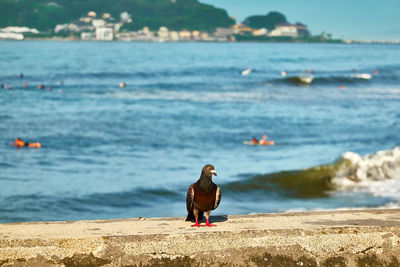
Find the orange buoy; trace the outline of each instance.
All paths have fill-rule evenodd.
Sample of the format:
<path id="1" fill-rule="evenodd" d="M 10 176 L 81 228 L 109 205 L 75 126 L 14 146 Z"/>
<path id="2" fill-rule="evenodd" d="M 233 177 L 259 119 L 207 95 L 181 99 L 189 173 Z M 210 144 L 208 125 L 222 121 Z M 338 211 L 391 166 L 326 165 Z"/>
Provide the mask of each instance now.
<path id="1" fill-rule="evenodd" d="M 120 82 L 120 87 L 123 88 L 127 85 L 125 84 L 127 83 L 123 82 L 121 84 Z"/>

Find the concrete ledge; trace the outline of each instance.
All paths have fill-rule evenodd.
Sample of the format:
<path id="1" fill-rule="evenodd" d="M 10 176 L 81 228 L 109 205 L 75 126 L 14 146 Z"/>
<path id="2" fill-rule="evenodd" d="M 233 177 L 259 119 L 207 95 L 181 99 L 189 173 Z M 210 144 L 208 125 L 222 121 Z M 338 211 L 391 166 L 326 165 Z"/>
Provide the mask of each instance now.
<path id="1" fill-rule="evenodd" d="M 42 222 L 7 224 L 0 224 L 0 266 L 286 266 L 400 266 L 400 210 L 357 210 L 350 211 L 268 214 L 237 216 L 222 216 L 212 217 L 212 222 L 216 223 L 217 227 L 191 228 L 189 222 L 184 222 L 184 218 L 154 218 L 142 220 L 136 219 L 59 222 Z"/>

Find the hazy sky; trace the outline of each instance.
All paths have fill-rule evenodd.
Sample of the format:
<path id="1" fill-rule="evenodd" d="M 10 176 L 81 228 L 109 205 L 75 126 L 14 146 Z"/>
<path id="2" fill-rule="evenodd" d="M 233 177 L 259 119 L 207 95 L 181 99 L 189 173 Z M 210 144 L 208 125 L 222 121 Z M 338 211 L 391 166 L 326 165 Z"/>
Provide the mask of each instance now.
<path id="1" fill-rule="evenodd" d="M 357 40 L 395 40 L 400 41 L 400 0 L 335 0 L 331 1 L 323 0 L 200 0 L 198 1 L 226 9 L 230 15 L 235 17 L 238 22 L 243 21 L 247 16 L 259 14 L 265 14 L 271 11 L 278 11 L 284 14 L 287 18 L 289 22 L 301 22 L 307 25 L 312 34 L 318 34 L 323 31 L 333 34 L 333 37 Z"/>

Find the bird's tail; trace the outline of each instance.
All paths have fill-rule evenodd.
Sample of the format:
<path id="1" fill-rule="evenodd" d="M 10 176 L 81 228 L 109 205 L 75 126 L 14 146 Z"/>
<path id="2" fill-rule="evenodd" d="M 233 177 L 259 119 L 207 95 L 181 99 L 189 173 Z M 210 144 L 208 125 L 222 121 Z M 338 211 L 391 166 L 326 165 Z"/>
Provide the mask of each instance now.
<path id="1" fill-rule="evenodd" d="M 189 212 L 185 221 L 194 221 L 195 219 L 193 212 Z M 203 211 L 199 211 L 198 220 L 202 220 L 203 218 L 204 211 L 203 213 Z"/>

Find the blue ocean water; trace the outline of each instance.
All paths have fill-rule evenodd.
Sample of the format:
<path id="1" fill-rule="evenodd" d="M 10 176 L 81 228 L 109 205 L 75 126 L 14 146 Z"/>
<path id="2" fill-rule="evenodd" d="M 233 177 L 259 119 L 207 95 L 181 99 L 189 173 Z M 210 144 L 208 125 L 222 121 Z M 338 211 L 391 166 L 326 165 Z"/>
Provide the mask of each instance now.
<path id="1" fill-rule="evenodd" d="M 348 151 L 363 155 L 393 149 L 400 144 L 400 46 L 368 44 L 350 45 L 341 44 L 227 43 L 161 43 L 12 41 L 0 43 L 0 91 L 0 222 L 177 216 L 186 216 L 185 200 L 187 187 L 197 180 L 204 165 L 211 162 L 219 175 L 214 180 L 222 189 L 221 206 L 211 214 L 240 214 L 302 210 L 398 206 L 400 199 L 394 194 L 377 193 L 354 186 L 349 190 L 331 189 L 322 196 L 296 196 L 279 187 L 262 190 L 252 182 L 255 176 L 308 168 L 332 163 Z M 30 142 L 38 141 L 45 146 L 39 149 L 26 148 L 18 149 L 8 144 L 17 137 Z M 259 139 L 265 133 L 276 145 L 267 147 L 246 145 L 242 142 L 255 136 Z M 391 188 L 400 188 L 400 177 L 395 174 L 375 186 L 382 186 L 389 181 Z M 313 76 L 312 84 L 295 83 L 293 77 Z M 230 191 L 231 183 L 242 183 L 248 186 L 243 192 Z M 244 77 L 240 72 L 246 68 L 256 69 Z M 45 85 L 43 90 L 36 89 L 39 84 Z M 281 76 L 281 71 L 287 71 L 287 77 Z M 127 84 L 123 89 L 118 85 L 122 82 Z"/>

